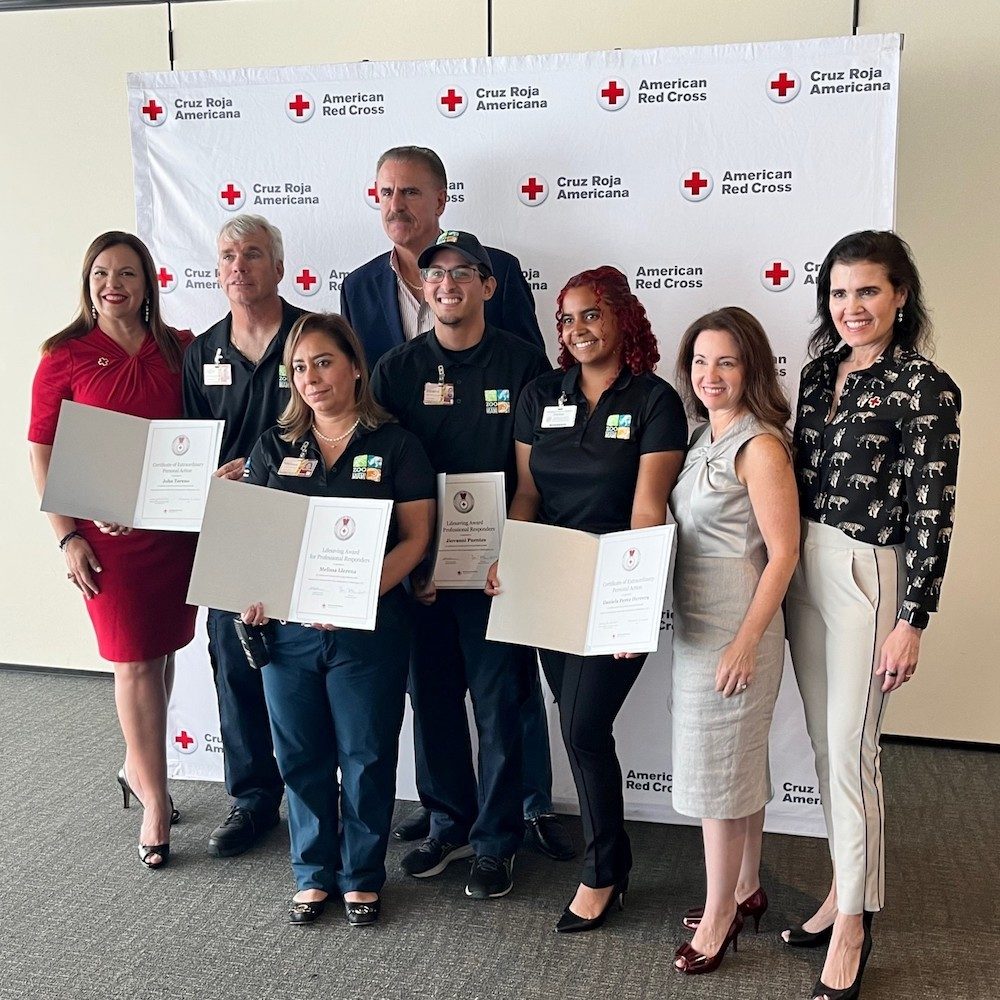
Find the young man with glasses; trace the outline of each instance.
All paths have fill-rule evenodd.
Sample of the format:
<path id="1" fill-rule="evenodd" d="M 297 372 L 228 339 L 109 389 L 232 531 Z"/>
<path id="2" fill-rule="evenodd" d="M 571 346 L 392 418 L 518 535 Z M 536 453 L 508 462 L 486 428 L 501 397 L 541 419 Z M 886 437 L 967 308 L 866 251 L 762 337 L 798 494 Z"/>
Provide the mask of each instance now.
<path id="1" fill-rule="evenodd" d="M 523 837 L 521 716 L 535 667 L 522 648 L 485 640 L 490 600 L 482 590 L 435 590 L 428 566 L 413 575 L 414 633 L 410 673 L 410 692 L 425 765 L 420 799 L 431 811 L 429 837 L 401 860 L 404 871 L 417 878 L 439 875 L 451 861 L 475 855 L 465 895 L 482 899 L 506 895 L 512 887 L 513 857 Z M 542 353 L 513 334 L 486 323 L 485 305 L 497 291 L 491 256 L 473 234 L 446 230 L 418 256 L 423 294 L 434 316 L 434 328 L 384 355 L 373 370 L 372 389 L 379 402 L 420 439 L 437 473 L 505 472 L 508 503 L 516 486 L 512 420 L 521 389 L 551 367 Z M 479 742 L 478 784 L 473 762 L 465 705 L 466 690 L 471 694 Z"/>

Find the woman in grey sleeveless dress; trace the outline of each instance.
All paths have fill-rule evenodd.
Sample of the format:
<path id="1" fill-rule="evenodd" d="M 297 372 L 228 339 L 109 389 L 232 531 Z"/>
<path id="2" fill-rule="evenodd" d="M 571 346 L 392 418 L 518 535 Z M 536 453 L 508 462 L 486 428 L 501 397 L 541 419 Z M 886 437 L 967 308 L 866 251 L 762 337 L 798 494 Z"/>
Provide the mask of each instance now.
<path id="1" fill-rule="evenodd" d="M 749 916 L 758 924 L 768 902 L 758 879 L 764 806 L 771 794 L 768 767 L 768 735 L 783 668 L 784 631 L 780 605 L 798 557 L 798 501 L 785 426 L 790 410 L 776 379 L 770 343 L 756 319 L 741 308 L 729 307 L 703 316 L 686 330 L 678 355 L 677 380 L 694 415 L 708 421 L 696 431 L 670 502 L 679 532 L 674 586 L 673 701 L 673 805 L 680 813 L 702 818 L 707 880 L 706 905 L 687 912 L 683 923 L 696 934 L 678 949 L 675 968 L 691 974 L 713 971 Z"/>

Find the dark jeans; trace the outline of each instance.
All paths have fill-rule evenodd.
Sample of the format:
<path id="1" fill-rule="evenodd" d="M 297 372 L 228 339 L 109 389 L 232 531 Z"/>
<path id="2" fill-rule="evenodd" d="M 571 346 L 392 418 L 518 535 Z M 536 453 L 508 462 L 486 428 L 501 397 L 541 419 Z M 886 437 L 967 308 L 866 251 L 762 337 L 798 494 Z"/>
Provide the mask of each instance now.
<path id="1" fill-rule="evenodd" d="M 284 787 L 274 755 L 261 674 L 249 666 L 233 625 L 235 615 L 231 612 L 209 609 L 207 623 L 210 656 L 218 699 L 221 735 L 223 739 L 226 788 L 237 805 L 263 816 L 277 813 Z"/>
<path id="2" fill-rule="evenodd" d="M 399 735 L 403 717 L 409 648 L 408 615 L 401 591 L 382 597 L 376 631 L 311 629 L 297 624 L 275 625 L 270 664 L 262 670 L 277 760 L 287 788 L 291 861 L 297 889 L 316 888 L 330 892 L 381 891 L 386 878 L 385 859 L 394 804 Z"/>
<path id="3" fill-rule="evenodd" d="M 414 634 L 410 670 L 410 692 L 417 727 L 416 736 L 423 753 L 421 799 L 431 811 L 431 836 L 450 843 L 471 843 L 477 854 L 510 857 L 515 853 L 523 837 L 522 790 L 521 713 L 530 682 L 527 661 L 521 649 L 484 639 L 491 598 L 479 591 L 438 591 L 436 603 L 429 607 L 413 604 Z M 478 786 L 473 761 L 465 704 L 466 690 L 471 697 L 479 741 Z"/>
<path id="4" fill-rule="evenodd" d="M 617 884 L 627 878 L 632 862 L 630 843 L 624 827 L 624 807 L 621 771 L 615 748 L 613 724 L 646 659 L 645 654 L 633 659 L 615 660 L 611 655 L 583 657 L 540 649 L 542 667 L 559 707 L 561 730 L 578 795 L 585 841 L 584 865 L 581 880 L 584 885 L 599 888 Z"/>

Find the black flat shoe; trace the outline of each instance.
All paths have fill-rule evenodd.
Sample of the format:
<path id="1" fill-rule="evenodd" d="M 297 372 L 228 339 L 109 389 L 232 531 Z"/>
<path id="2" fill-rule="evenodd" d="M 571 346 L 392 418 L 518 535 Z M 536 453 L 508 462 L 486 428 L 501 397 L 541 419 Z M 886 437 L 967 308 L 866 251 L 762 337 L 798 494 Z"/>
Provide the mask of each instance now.
<path id="1" fill-rule="evenodd" d="M 526 834 L 525 842 L 543 854 L 555 860 L 565 861 L 575 857 L 576 850 L 569 835 L 563 827 L 558 817 L 553 814 L 544 814 L 525 821 Z"/>
<path id="2" fill-rule="evenodd" d="M 144 807 L 141 801 L 130 786 L 125 774 L 124 767 L 119 770 L 117 780 L 123 795 L 123 809 L 130 809 L 130 798 L 134 797 L 141 807 Z M 172 798 L 168 794 L 171 810 L 170 822 L 172 826 L 178 823 L 180 819 L 180 813 L 174 806 Z"/>
<path id="3" fill-rule="evenodd" d="M 353 927 L 367 926 L 377 922 L 380 914 L 380 898 L 372 902 L 358 902 L 344 901 L 346 920 L 348 924 Z"/>
<path id="4" fill-rule="evenodd" d="M 146 867 L 152 870 L 160 869 L 166 866 L 169 860 L 170 852 L 170 847 L 169 843 L 155 845 L 138 844 L 138 856 L 141 863 Z M 159 856 L 159 861 L 153 861 L 150 859 L 155 856 Z"/>
<path id="5" fill-rule="evenodd" d="M 422 806 L 417 806 L 409 816 L 392 829 L 392 836 L 397 840 L 405 842 L 426 839 L 430 830 L 430 811 Z"/>
<path id="6" fill-rule="evenodd" d="M 593 930 L 602 926 L 612 908 L 616 905 L 619 911 L 624 909 L 625 894 L 627 889 L 627 879 L 625 882 L 615 885 L 611 894 L 603 910 L 596 916 L 592 918 L 585 918 L 572 911 L 569 904 L 564 910 L 554 930 L 558 933 L 577 933 Z"/>
<path id="7" fill-rule="evenodd" d="M 289 908 L 288 915 L 290 924 L 298 926 L 309 924 L 317 920 L 324 912 L 327 899 L 309 902 L 292 902 Z"/>
<path id="8" fill-rule="evenodd" d="M 860 995 L 862 977 L 873 946 L 871 927 L 873 912 L 865 911 L 863 921 L 864 936 L 860 955 L 858 971 L 851 985 L 842 989 L 837 989 L 826 986 L 819 978 L 814 985 L 811 994 L 813 998 L 825 998 L 829 1000 L 856 1000 Z"/>

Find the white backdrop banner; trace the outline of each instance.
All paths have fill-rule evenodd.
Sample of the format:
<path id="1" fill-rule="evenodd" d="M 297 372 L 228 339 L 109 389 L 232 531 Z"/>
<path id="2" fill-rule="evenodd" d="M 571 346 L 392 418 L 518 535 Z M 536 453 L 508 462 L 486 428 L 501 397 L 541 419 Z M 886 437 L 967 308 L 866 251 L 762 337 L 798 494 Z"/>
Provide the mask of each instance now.
<path id="1" fill-rule="evenodd" d="M 772 339 L 777 370 L 793 394 L 815 305 L 815 274 L 828 247 L 848 231 L 892 226 L 900 36 L 884 35 L 755 44 L 403 63 L 377 63 L 130 75 L 128 89 L 139 232 L 154 252 L 168 322 L 202 331 L 229 309 L 217 282 L 215 236 L 228 217 L 237 212 L 262 213 L 282 229 L 287 250 L 283 297 L 310 310 L 337 310 L 342 277 L 386 248 L 374 183 L 375 160 L 385 148 L 410 143 L 434 147 L 449 171 L 449 202 L 443 222 L 518 255 L 534 293 L 541 326 L 555 359 L 554 302 L 565 279 L 581 270 L 610 262 L 625 272 L 648 311 L 664 357 L 659 370 L 669 379 L 680 334 L 692 319 L 714 307 L 737 303 L 757 315 Z M 670 808 L 669 612 L 665 611 L 663 649 L 650 658 L 616 725 L 630 817 L 684 823 Z M 794 682 L 787 667 L 770 743 L 775 796 L 768 810 L 768 830 L 823 834 L 816 782 Z M 219 779 L 223 762 L 203 630 L 182 657 L 171 712 L 171 775 Z M 575 808 L 575 793 L 553 720 L 554 798 L 561 808 Z M 400 796 L 414 795 L 408 740 L 400 768 Z"/>

